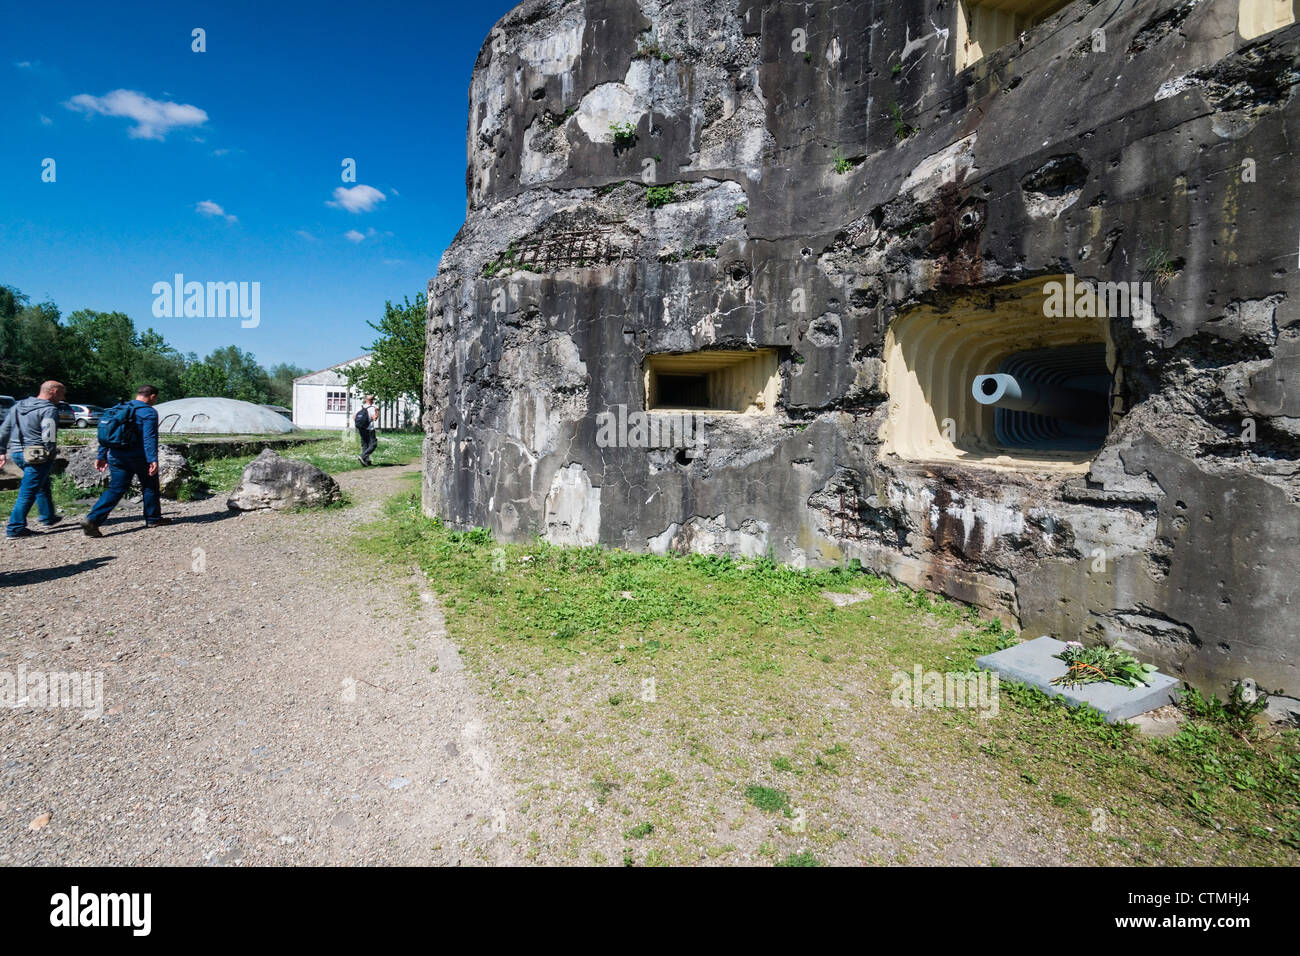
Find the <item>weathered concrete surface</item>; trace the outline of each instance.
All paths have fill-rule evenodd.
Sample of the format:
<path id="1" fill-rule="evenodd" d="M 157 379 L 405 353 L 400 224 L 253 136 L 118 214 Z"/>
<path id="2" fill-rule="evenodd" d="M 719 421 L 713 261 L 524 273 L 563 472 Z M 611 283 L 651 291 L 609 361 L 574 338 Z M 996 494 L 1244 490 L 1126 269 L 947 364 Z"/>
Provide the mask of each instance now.
<path id="1" fill-rule="evenodd" d="M 338 502 L 341 497 L 339 486 L 332 476 L 308 462 L 283 458 L 270 448 L 263 451 L 245 467 L 239 482 L 226 503 L 231 510 L 247 511 L 263 509 L 286 510 L 302 507 L 319 507 Z"/>
<path id="2" fill-rule="evenodd" d="M 1234 2 L 1076 2 L 964 71 L 954 71 L 957 5 L 936 0 L 785 3 L 763 0 L 529 0 L 502 19 L 481 51 L 471 80 L 467 219 L 430 285 L 424 502 L 428 512 L 517 541 L 538 533 L 573 544 L 765 554 L 800 565 L 860 561 L 896 579 L 980 605 L 1036 634 L 1126 643 L 1163 670 L 1221 694 L 1240 677 L 1287 698 L 1300 698 L 1297 532 L 1300 519 L 1300 283 L 1297 279 L 1299 25 L 1242 40 Z M 947 320 L 923 325 L 947 345 L 959 370 L 972 316 L 1017 309 L 1016 333 L 998 348 L 1007 353 L 1075 336 L 1025 291 L 1062 275 L 1096 282 L 1151 283 L 1149 300 L 1103 318 L 1115 413 L 1102 450 L 1070 460 L 1034 462 L 981 446 L 972 412 L 945 455 L 890 451 L 890 426 L 922 421 L 889 392 L 888 344 L 921 308 Z M 597 417 L 618 407 L 645 408 L 644 357 L 656 352 L 775 348 L 782 377 L 776 415 L 706 415 L 707 448 L 691 456 L 670 448 L 600 447 Z M 1000 334 L 994 321 L 968 343 Z"/>
<path id="3" fill-rule="evenodd" d="M 1060 696 L 1071 707 L 1086 705 L 1096 709 L 1111 723 L 1116 723 L 1176 702 L 1179 680 L 1158 672 L 1152 675 L 1149 683 L 1140 687 L 1132 688 L 1106 682 L 1078 685 L 1057 685 L 1052 682 L 1068 674 L 1068 666 L 1055 657 L 1066 647 L 1064 642 L 1045 636 L 978 658 L 976 664 L 981 668 L 997 672 L 1001 680 L 1019 682 L 1036 688 L 1049 696 Z"/>
<path id="4" fill-rule="evenodd" d="M 211 397 L 177 399 L 157 405 L 160 434 L 280 434 L 298 431 L 298 427 L 281 415 L 263 406 L 235 399 Z"/>

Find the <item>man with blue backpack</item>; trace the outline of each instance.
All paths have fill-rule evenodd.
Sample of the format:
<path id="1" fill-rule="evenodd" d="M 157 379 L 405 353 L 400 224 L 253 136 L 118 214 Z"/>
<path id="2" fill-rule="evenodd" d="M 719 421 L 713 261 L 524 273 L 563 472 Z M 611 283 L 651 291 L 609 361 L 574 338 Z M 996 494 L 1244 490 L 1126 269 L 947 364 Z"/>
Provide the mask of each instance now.
<path id="1" fill-rule="evenodd" d="M 158 465 L 158 414 L 152 407 L 158 400 L 158 389 L 151 385 L 142 385 L 137 391 L 135 400 L 115 406 L 102 414 L 98 428 L 99 449 L 95 468 L 101 472 L 110 470 L 110 484 L 81 524 L 82 531 L 89 537 L 102 537 L 99 527 L 129 488 L 133 478 L 137 478 L 141 484 L 144 516 L 147 528 L 170 524 L 171 520 L 162 516 L 159 492 Z"/>

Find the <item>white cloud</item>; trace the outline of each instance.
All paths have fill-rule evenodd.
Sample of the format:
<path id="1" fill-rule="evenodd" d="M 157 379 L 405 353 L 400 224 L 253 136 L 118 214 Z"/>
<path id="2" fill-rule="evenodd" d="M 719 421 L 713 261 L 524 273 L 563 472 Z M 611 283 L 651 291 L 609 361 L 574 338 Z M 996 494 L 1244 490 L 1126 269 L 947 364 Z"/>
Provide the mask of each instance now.
<path id="1" fill-rule="evenodd" d="M 350 230 L 344 234 L 345 238 L 354 243 L 360 243 L 366 238 L 364 234 L 356 230 Z"/>
<path id="2" fill-rule="evenodd" d="M 14 66 L 19 69 L 35 69 L 40 65 L 40 61 L 22 61 L 14 63 Z"/>
<path id="3" fill-rule="evenodd" d="M 307 230 L 298 229 L 295 234 L 305 240 L 313 242 L 317 241 L 315 236 Z"/>
<path id="4" fill-rule="evenodd" d="M 223 218 L 228 222 L 234 223 L 238 221 L 236 216 L 227 214 L 221 206 L 215 202 L 210 200 L 205 200 L 196 204 L 196 211 L 202 215 L 209 217 L 218 217 Z"/>
<path id="5" fill-rule="evenodd" d="M 352 213 L 369 212 L 380 202 L 386 199 L 381 191 L 365 184 L 359 184 L 351 188 L 337 187 L 333 193 L 334 198 L 326 204 L 336 208 L 342 208 Z"/>
<path id="6" fill-rule="evenodd" d="M 89 115 L 98 114 L 128 118 L 136 124 L 128 132 L 132 138 L 163 140 L 169 132 L 178 127 L 202 126 L 209 118 L 205 111 L 193 105 L 154 100 L 138 91 L 119 89 L 100 97 L 84 94 L 76 95 L 64 105 L 68 108 Z"/>
<path id="7" fill-rule="evenodd" d="M 42 114 L 39 118 L 42 125 L 45 126 L 52 126 L 53 122 L 51 118 Z"/>

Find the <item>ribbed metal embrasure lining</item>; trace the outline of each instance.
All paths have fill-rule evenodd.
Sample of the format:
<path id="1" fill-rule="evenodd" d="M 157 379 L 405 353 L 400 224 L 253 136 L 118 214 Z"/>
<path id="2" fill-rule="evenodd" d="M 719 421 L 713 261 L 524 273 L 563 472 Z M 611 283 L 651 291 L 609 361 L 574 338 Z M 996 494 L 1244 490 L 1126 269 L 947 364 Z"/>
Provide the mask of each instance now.
<path id="1" fill-rule="evenodd" d="M 1004 447 L 1070 451 L 1085 451 L 1100 448 L 1108 432 L 1110 375 L 1106 362 L 1106 346 L 1101 342 L 1018 352 L 1003 361 L 998 371 L 1035 384 L 1052 385 L 1082 390 L 1096 395 L 1096 401 L 1079 410 L 1078 421 L 1003 408 L 995 408 L 995 433 L 998 443 Z"/>

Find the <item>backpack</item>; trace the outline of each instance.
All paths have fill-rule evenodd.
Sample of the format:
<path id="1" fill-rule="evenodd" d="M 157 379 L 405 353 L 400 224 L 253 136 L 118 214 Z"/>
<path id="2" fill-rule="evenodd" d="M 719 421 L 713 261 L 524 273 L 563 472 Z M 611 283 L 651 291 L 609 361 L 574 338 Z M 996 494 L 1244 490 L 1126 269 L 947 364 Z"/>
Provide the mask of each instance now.
<path id="1" fill-rule="evenodd" d="M 136 448 L 141 442 L 140 430 L 133 413 L 133 408 L 130 403 L 121 403 L 102 413 L 98 426 L 97 435 L 99 444 L 104 447 L 119 450 Z"/>
<path id="2" fill-rule="evenodd" d="M 358 411 L 354 417 L 354 424 L 358 431 L 364 431 L 370 429 L 370 418 L 367 406 L 362 406 Z"/>

